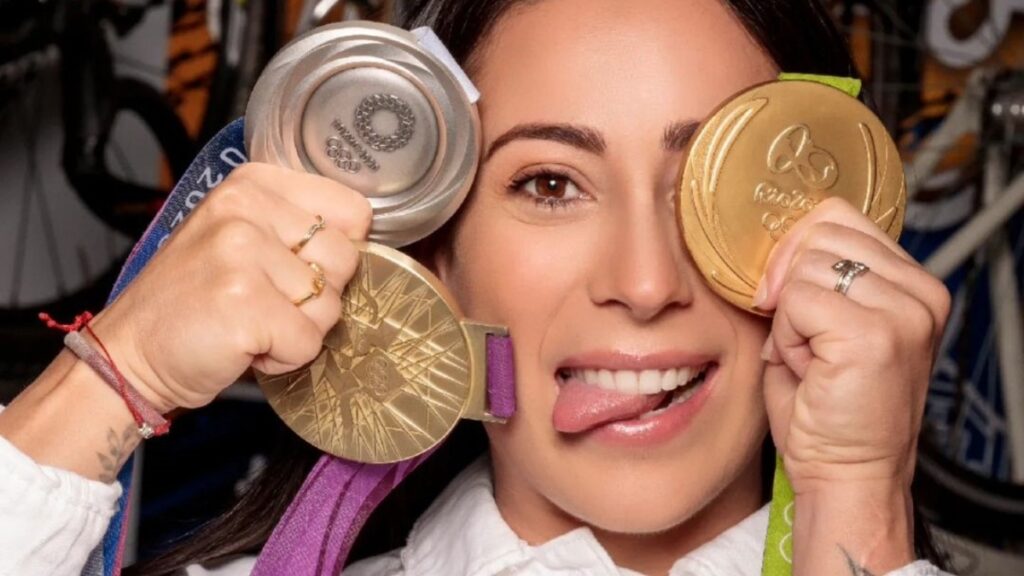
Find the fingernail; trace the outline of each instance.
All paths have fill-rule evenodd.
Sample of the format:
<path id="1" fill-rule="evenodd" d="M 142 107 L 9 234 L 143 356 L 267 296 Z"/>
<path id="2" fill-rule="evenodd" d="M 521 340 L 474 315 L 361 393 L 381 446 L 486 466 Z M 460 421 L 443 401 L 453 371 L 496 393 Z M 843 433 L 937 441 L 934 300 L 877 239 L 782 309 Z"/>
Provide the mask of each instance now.
<path id="1" fill-rule="evenodd" d="M 762 304 L 766 301 L 768 293 L 766 282 L 763 278 L 759 284 L 758 288 L 753 297 L 752 304 L 755 307 L 760 308 Z"/>
<path id="2" fill-rule="evenodd" d="M 763 361 L 768 362 L 772 360 L 774 353 L 775 349 L 772 335 L 769 334 L 762 348 L 760 357 Z"/>

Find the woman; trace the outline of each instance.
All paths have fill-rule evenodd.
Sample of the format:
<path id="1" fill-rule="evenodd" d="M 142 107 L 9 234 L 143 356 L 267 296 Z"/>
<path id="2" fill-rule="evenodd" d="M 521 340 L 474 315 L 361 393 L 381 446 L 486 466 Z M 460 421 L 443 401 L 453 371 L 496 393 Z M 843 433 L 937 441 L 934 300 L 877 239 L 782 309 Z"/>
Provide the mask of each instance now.
<path id="1" fill-rule="evenodd" d="M 821 7 L 809 2 L 552 0 L 438 0 L 418 3 L 412 19 L 431 23 L 480 88 L 484 151 L 472 194 L 455 221 L 417 252 L 450 288 L 469 318 L 509 326 L 516 346 L 518 413 L 507 425 L 487 426 L 491 456 L 466 470 L 420 519 L 405 549 L 353 565 L 347 574 L 634 574 L 759 574 L 765 526 L 763 444 L 770 432 L 796 493 L 793 566 L 795 574 L 926 574 L 935 569 L 915 561 L 910 491 L 918 429 L 933 353 L 949 307 L 946 290 L 861 214 L 843 202 L 825 202 L 799 222 L 773 252 L 756 304 L 773 315 L 769 321 L 730 306 L 706 286 L 681 242 L 673 208 L 677 172 L 695 125 L 729 95 L 784 71 L 852 75 L 848 57 Z M 366 235 L 371 213 L 362 197 L 337 183 L 264 165 L 246 165 L 234 172 L 181 227 L 134 284 L 92 324 L 130 380 L 162 412 L 205 405 L 250 365 L 272 374 L 296 368 L 313 358 L 338 313 L 338 295 L 354 271 L 353 243 Z M 115 393 L 65 353 L 0 416 L 5 458 L 29 471 L 26 455 L 64 483 L 62 497 L 90 509 L 76 514 L 30 485 L 18 488 L 39 516 L 58 515 L 65 526 L 16 540 L 14 566 L 39 566 L 74 573 L 104 528 L 116 489 L 107 485 L 137 440 L 131 416 Z M 833 263 L 845 258 L 871 266 L 844 297 L 834 291 Z M 322 296 L 298 307 L 291 302 L 308 290 L 309 271 L 304 260 L 324 263 L 330 286 Z M 318 214 L 329 224 L 297 257 L 289 251 Z M 653 377 L 676 380 L 670 394 L 637 395 L 637 381 Z M 221 566 L 219 574 L 246 574 L 254 561 L 245 557 Z M 627 403 L 598 386 L 608 376 L 631 397 Z M 251 538 L 217 553 L 259 548 Z M 42 543 L 77 539 L 59 554 Z"/>

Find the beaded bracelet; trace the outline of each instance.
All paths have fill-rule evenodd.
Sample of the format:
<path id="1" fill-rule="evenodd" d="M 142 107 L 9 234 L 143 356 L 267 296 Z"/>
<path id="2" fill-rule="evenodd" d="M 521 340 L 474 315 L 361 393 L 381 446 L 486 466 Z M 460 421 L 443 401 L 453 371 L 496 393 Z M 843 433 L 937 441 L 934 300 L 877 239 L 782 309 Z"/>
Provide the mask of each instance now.
<path id="1" fill-rule="evenodd" d="M 67 325 L 56 323 L 46 312 L 38 315 L 49 327 L 66 332 L 63 344 L 89 366 L 113 389 L 122 397 L 138 427 L 138 433 L 145 439 L 166 434 L 170 428 L 170 423 L 130 384 L 117 367 L 105 346 L 88 324 L 92 317 L 92 313 L 86 312 L 76 317 L 74 323 Z M 103 354 L 96 350 L 81 333 L 83 326 L 99 345 Z"/>

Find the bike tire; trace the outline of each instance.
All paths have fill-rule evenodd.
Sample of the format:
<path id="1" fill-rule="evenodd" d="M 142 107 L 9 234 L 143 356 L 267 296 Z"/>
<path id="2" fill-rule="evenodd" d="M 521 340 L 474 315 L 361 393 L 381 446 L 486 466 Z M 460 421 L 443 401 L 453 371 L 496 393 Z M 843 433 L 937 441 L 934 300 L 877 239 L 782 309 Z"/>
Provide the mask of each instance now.
<path id="1" fill-rule="evenodd" d="M 969 534 L 972 539 L 1000 548 L 1011 542 L 1024 541 L 1024 486 L 991 479 L 969 471 L 948 456 L 923 434 L 918 449 L 918 463 L 915 483 L 920 505 L 932 522 L 942 528 L 958 534 Z"/>
<path id="2" fill-rule="evenodd" d="M 112 87 L 112 110 L 100 137 L 87 154 L 79 154 L 81 143 L 66 141 L 64 160 L 64 168 L 72 185 L 87 207 L 107 224 L 133 238 L 140 236 L 161 206 L 170 190 L 128 182 L 110 173 L 106 164 L 106 150 L 116 114 L 123 112 L 133 113 L 140 119 L 155 139 L 170 169 L 172 179 L 176 181 L 184 173 L 195 154 L 196 148 L 183 123 L 161 93 L 149 84 L 127 77 L 117 77 Z"/>

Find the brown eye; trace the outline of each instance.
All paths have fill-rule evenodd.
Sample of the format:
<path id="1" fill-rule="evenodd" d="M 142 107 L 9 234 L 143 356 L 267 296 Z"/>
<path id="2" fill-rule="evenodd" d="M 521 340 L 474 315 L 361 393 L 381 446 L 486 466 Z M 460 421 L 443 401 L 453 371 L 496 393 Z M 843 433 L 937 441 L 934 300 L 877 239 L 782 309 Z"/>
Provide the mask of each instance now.
<path id="1" fill-rule="evenodd" d="M 565 196 L 567 187 L 570 184 L 568 178 L 556 175 L 542 175 L 537 178 L 537 195 L 546 198 L 562 198 Z"/>
<path id="2" fill-rule="evenodd" d="M 518 187 L 530 196 L 541 201 L 571 201 L 579 199 L 583 195 L 570 177 L 555 173 L 542 173 L 526 180 Z"/>

